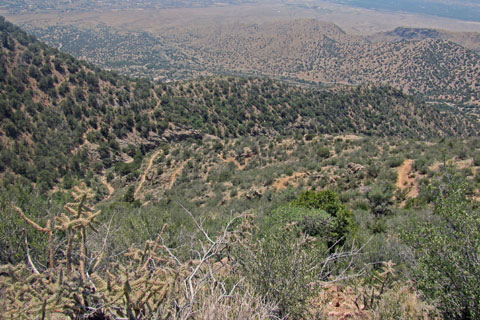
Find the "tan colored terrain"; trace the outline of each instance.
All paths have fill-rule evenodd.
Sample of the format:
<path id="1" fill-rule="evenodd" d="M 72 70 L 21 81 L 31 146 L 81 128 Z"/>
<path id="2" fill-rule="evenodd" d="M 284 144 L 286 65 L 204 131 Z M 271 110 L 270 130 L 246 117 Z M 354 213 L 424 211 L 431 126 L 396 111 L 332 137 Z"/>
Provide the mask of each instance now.
<path id="1" fill-rule="evenodd" d="M 291 181 L 295 181 L 297 178 L 302 177 L 307 173 L 303 172 L 297 172 L 293 174 L 293 175 L 285 177 L 278 178 L 274 183 L 273 185 L 274 187 L 277 191 L 285 189 Z"/>
<path id="2" fill-rule="evenodd" d="M 100 66 L 114 69 L 132 76 L 145 76 L 166 80 L 192 78 L 200 75 L 221 74 L 263 75 L 279 79 L 326 85 L 376 83 L 387 84 L 412 94 L 425 94 L 430 100 L 473 105 L 480 104 L 480 60 L 478 54 L 466 48 L 480 48 L 480 36 L 475 33 L 447 33 L 443 36 L 421 37 L 422 32 L 412 41 L 398 41 L 398 36 L 377 35 L 369 38 L 359 35 L 343 25 L 338 26 L 330 22 L 322 22 L 316 16 L 292 9 L 277 10 L 278 15 L 268 14 L 262 19 L 252 12 L 253 7 L 243 6 L 234 14 L 232 7 L 203 9 L 176 9 L 147 12 L 141 11 L 118 11 L 74 13 L 71 17 L 58 13 L 9 17 L 15 22 L 25 24 L 31 31 L 51 27 L 40 32 L 41 39 Z M 275 7 L 262 7 L 268 13 Z M 397 30 L 398 35 L 409 36 L 403 32 Z"/>
<path id="3" fill-rule="evenodd" d="M 428 39 L 437 39 L 449 41 L 456 43 L 464 47 L 477 52 L 480 52 L 480 32 L 454 32 L 441 29 L 399 27 L 392 31 L 377 33 L 368 37 L 369 40 L 375 42 L 396 42 L 404 40 L 409 41 L 411 40 L 416 41 Z"/>
<path id="4" fill-rule="evenodd" d="M 135 189 L 134 197 L 138 197 L 137 196 L 146 180 L 146 178 L 149 172 L 152 167 L 154 161 L 162 151 L 163 150 L 159 150 L 155 152 L 149 160 L 149 161 L 141 177 L 140 182 L 136 190 Z"/>
<path id="5" fill-rule="evenodd" d="M 99 26 L 103 24 L 129 31 L 165 32 L 167 28 L 180 27 L 186 27 L 205 24 L 230 22 L 259 23 L 270 21 L 287 20 L 303 18 L 312 18 L 331 22 L 336 24 L 349 33 L 365 35 L 384 31 L 388 31 L 401 26 L 408 26 L 422 28 L 434 28 L 461 32 L 463 31 L 480 32 L 480 23 L 415 14 L 380 11 L 351 7 L 343 5 L 320 1 L 310 5 L 297 1 L 291 1 L 287 4 L 271 3 L 234 5 L 236 6 L 220 6 L 204 8 L 188 8 L 137 10 L 132 9 L 118 10 L 105 10 L 66 12 L 52 10 L 40 13 L 26 13 L 13 15 L 4 10 L 0 10 L 0 14 L 15 23 L 20 24 L 30 23 L 39 26 L 65 25 L 72 24 L 85 27 Z"/>
<path id="6" fill-rule="evenodd" d="M 109 193 L 107 197 L 103 200 L 106 200 L 110 198 L 112 196 L 115 191 L 114 187 L 108 182 L 105 176 L 102 176 L 101 178 L 101 182 L 104 184 L 107 189 Z"/>
<path id="7" fill-rule="evenodd" d="M 234 157 L 228 157 L 224 158 L 221 154 L 219 154 L 219 158 L 224 162 L 231 162 L 235 164 L 237 166 L 238 170 L 244 170 L 246 166 L 251 158 L 249 157 L 245 157 L 244 160 L 244 164 L 242 164 Z"/>
<path id="8" fill-rule="evenodd" d="M 276 22 L 260 24 L 236 24 L 224 25 L 213 28 L 198 29 L 192 37 L 184 36 L 184 46 L 189 56 L 196 56 L 200 64 L 226 71 L 251 74 L 258 74 L 330 84 L 356 84 L 368 82 L 390 84 L 409 93 L 424 93 L 434 100 L 477 103 L 480 99 L 480 90 L 477 80 L 480 76 L 480 60 L 476 54 L 460 46 L 443 40 L 431 39 L 407 42 L 369 42 L 364 38 L 347 34 L 335 25 L 314 20 L 296 20 L 287 22 Z M 180 44 L 183 38 L 179 35 Z"/>
<path id="9" fill-rule="evenodd" d="M 183 169 L 184 169 L 185 163 L 182 163 L 182 165 L 176 169 L 175 170 L 170 179 L 169 189 L 172 189 L 176 181 L 178 176 L 182 173 Z"/>
<path id="10" fill-rule="evenodd" d="M 398 169 L 398 173 L 397 188 L 401 190 L 409 189 L 407 196 L 409 198 L 414 198 L 418 197 L 419 193 L 419 187 L 418 182 L 414 175 L 414 171 L 413 166 L 414 160 L 409 159 L 404 162 Z"/>

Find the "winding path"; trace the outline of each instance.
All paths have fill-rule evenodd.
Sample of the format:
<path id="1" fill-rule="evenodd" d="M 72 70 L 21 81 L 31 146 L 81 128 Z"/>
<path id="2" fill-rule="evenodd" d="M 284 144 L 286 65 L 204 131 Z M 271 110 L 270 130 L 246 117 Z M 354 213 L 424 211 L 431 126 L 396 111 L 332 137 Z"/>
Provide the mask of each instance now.
<path id="1" fill-rule="evenodd" d="M 222 158 L 224 157 L 220 154 L 218 156 L 222 161 L 227 162 L 232 162 L 236 165 L 239 170 L 244 170 L 250 159 L 250 157 L 246 157 L 245 159 L 245 163 L 242 165 L 233 157 Z"/>
<path id="2" fill-rule="evenodd" d="M 108 200 L 113 194 L 115 190 L 113 186 L 108 182 L 105 176 L 102 176 L 101 178 L 101 182 L 105 185 L 109 193 L 108 196 L 103 200 Z"/>
<path id="3" fill-rule="evenodd" d="M 177 176 L 181 174 L 185 165 L 186 162 L 184 162 L 180 167 L 176 169 L 172 176 L 170 180 L 169 189 L 172 189 L 177 179 Z"/>
<path id="4" fill-rule="evenodd" d="M 299 177 L 305 176 L 307 174 L 304 172 L 297 172 L 293 174 L 293 175 L 281 178 L 276 179 L 273 185 L 277 191 L 282 190 L 287 188 L 287 183 L 291 182 L 290 181 Z"/>
<path id="5" fill-rule="evenodd" d="M 163 150 L 159 150 L 155 152 L 149 160 L 147 167 L 146 167 L 140 180 L 140 182 L 136 190 L 135 189 L 134 197 L 137 198 L 137 196 L 142 187 L 146 180 L 146 177 L 152 166 L 154 161 L 162 151 Z"/>

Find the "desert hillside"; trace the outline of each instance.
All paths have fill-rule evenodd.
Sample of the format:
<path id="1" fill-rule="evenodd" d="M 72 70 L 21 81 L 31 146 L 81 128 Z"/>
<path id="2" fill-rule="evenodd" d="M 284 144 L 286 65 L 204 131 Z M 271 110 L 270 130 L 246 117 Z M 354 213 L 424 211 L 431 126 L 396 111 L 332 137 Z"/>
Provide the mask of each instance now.
<path id="1" fill-rule="evenodd" d="M 354 85 L 338 83 L 327 86 L 301 86 L 265 77 L 216 75 L 161 83 L 107 71 L 48 46 L 0 17 L 0 306 L 2 319 L 191 319 L 311 319 L 479 319 L 479 253 L 480 145 L 478 119 L 445 103 L 426 101 L 422 94 L 410 95 L 383 82 Z M 352 38 L 334 25 L 305 20 L 282 24 L 248 25 L 232 30 L 227 26 L 201 31 L 192 46 L 200 48 L 208 41 L 250 57 L 250 65 L 238 55 L 237 68 L 263 68 L 266 75 L 272 67 L 287 70 L 308 67 L 276 53 L 283 48 L 304 62 L 319 48 L 327 56 L 346 52 L 367 52 L 375 45 L 363 39 Z M 390 42 L 404 59 L 433 69 L 429 79 L 435 79 L 434 63 L 443 62 L 446 68 L 468 68 L 459 61 L 467 61 L 476 54 L 450 42 L 431 40 Z M 392 59 L 377 65 L 419 75 L 411 65 L 398 65 L 397 56 L 385 45 L 376 50 Z M 464 79 L 447 90 L 414 78 L 448 101 L 455 101 L 461 84 L 472 85 Z M 202 49 L 205 55 L 195 63 L 205 63 L 212 59 L 231 64 L 233 57 Z M 308 31 L 315 44 L 301 37 Z M 445 53 L 455 55 L 456 59 L 446 62 Z M 358 58 L 358 65 L 376 63 Z M 318 56 L 311 67 L 325 62 Z M 337 64 L 339 74 L 348 67 Z"/>
<path id="2" fill-rule="evenodd" d="M 352 85 L 372 83 L 389 85 L 411 94 L 422 94 L 432 101 L 444 101 L 458 105 L 475 106 L 479 103 L 480 91 L 477 81 L 479 77 L 478 33 L 450 33 L 433 30 L 429 32 L 400 29 L 392 32 L 366 37 L 347 34 L 336 25 L 311 19 L 298 19 L 283 21 L 247 23 L 192 24 L 162 28 L 149 31 L 123 31 L 104 25 L 92 27 L 69 25 L 56 25 L 45 28 L 35 26 L 28 28 L 43 40 L 68 52 L 101 66 L 125 73 L 161 79 L 189 79 L 200 75 L 227 74 L 263 76 L 312 84 L 334 85 L 340 83 Z"/>

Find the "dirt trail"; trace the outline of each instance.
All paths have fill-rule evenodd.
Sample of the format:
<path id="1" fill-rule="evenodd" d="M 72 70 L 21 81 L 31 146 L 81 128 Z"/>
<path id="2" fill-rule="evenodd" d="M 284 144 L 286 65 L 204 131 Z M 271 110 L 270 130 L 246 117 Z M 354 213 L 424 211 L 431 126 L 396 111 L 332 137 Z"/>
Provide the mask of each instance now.
<path id="1" fill-rule="evenodd" d="M 108 196 L 103 200 L 107 200 L 108 199 L 112 196 L 115 191 L 114 187 L 108 182 L 105 176 L 102 176 L 101 178 L 101 182 L 105 185 L 109 193 Z"/>
<path id="2" fill-rule="evenodd" d="M 227 162 L 232 162 L 236 165 L 239 170 L 244 170 L 246 166 L 251 158 L 250 157 L 246 157 L 245 159 L 245 163 L 242 165 L 233 157 L 222 158 L 224 157 L 220 154 L 218 156 L 222 161 Z"/>
<path id="3" fill-rule="evenodd" d="M 414 177 L 410 177 L 410 173 L 414 170 L 413 167 L 414 160 L 409 159 L 404 161 L 404 163 L 399 167 L 398 171 L 397 188 L 403 190 L 407 188 L 411 188 L 411 189 L 406 197 L 413 198 L 417 197 L 419 193 L 419 189 L 418 182 Z"/>
<path id="4" fill-rule="evenodd" d="M 293 175 L 281 178 L 276 179 L 276 180 L 273 184 L 273 185 L 277 191 L 284 189 L 287 187 L 287 183 L 291 180 L 295 179 L 295 178 L 304 176 L 307 173 L 301 172 L 297 172 L 293 174 Z"/>
<path id="5" fill-rule="evenodd" d="M 162 151 L 163 150 L 159 150 L 155 152 L 150 159 L 147 166 L 144 171 L 139 184 L 136 190 L 135 189 L 134 197 L 137 198 L 138 193 L 141 189 L 146 180 L 147 175 L 150 170 L 152 166 L 154 161 Z"/>
<path id="6" fill-rule="evenodd" d="M 178 175 L 180 175 L 182 172 L 186 162 L 184 162 L 180 167 L 176 169 L 172 176 L 170 180 L 169 189 L 172 189 L 177 179 Z"/>

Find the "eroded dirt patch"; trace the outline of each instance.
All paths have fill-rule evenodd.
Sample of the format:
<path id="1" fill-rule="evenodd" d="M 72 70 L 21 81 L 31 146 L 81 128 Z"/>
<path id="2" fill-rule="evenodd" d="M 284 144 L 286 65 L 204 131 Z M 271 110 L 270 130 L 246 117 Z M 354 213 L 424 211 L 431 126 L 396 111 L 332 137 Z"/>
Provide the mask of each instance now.
<path id="1" fill-rule="evenodd" d="M 293 175 L 276 179 L 273 185 L 277 191 L 285 189 L 291 181 L 303 176 L 307 174 L 304 172 L 297 172 L 293 174 Z"/>
<path id="2" fill-rule="evenodd" d="M 409 189 L 407 196 L 407 198 L 416 198 L 419 194 L 419 187 L 418 182 L 415 176 L 415 173 L 413 168 L 414 160 L 408 159 L 398 168 L 397 188 L 401 190 Z"/>

